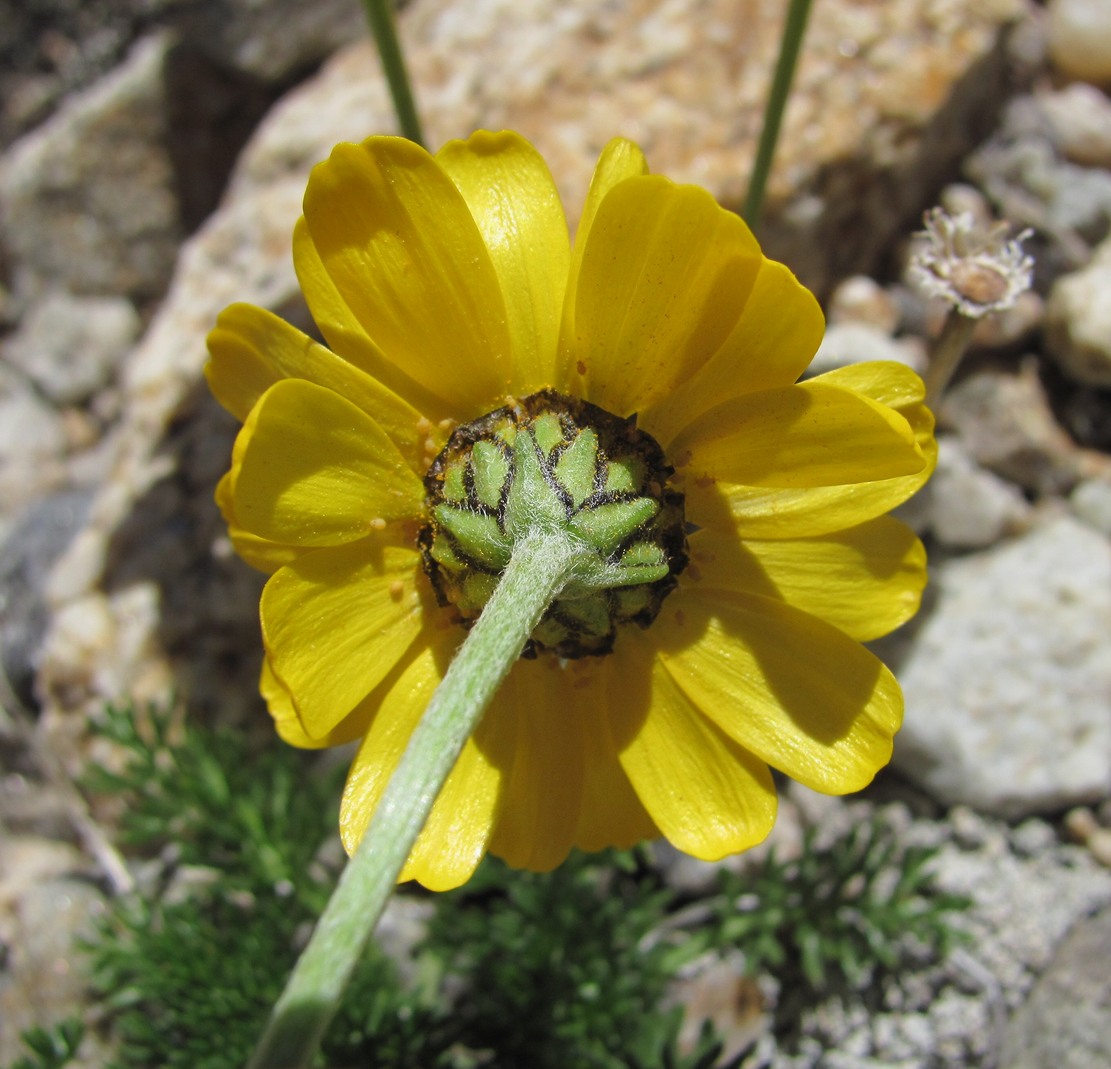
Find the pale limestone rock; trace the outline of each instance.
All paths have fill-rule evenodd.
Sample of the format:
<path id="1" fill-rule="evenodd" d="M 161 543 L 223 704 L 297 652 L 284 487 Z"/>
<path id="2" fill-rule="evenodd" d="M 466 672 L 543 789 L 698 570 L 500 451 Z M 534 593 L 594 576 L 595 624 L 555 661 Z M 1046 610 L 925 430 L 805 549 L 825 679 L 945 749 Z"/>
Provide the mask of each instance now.
<path id="1" fill-rule="evenodd" d="M 837 368 L 868 361 L 881 360 L 903 363 L 921 374 L 926 365 L 926 352 L 922 339 L 915 337 L 892 338 L 888 333 L 866 323 L 852 322 L 837 322 L 829 325 L 818 351 L 807 370 L 808 375 L 816 375 Z"/>
<path id="2" fill-rule="evenodd" d="M 106 449 L 110 474 L 83 530 L 57 568 L 50 592 L 58 608 L 107 584 L 116 588 L 153 579 L 163 596 L 163 620 L 150 641 L 164 651 L 184 697 L 227 710 L 250 700 L 257 670 L 257 576 L 227 557 L 210 493 L 227 460 L 235 424 L 216 410 L 199 383 L 206 335 L 221 308 L 235 300 L 254 302 L 306 323 L 289 256 L 290 236 L 309 169 L 337 143 L 393 129 L 392 111 L 372 45 L 362 41 L 341 52 L 272 110 L 242 155 L 221 208 L 183 249 L 172 288 L 121 378 L 121 425 Z M 654 170 L 707 186 L 728 205 L 742 199 L 783 12 L 780 3 L 713 0 L 599 6 L 583 0 L 490 0 L 462 9 L 443 0 L 428 0 L 402 10 L 399 22 L 430 143 L 435 146 L 480 126 L 517 128 L 534 140 L 551 167 L 574 223 L 599 149 L 615 134 L 641 140 Z M 1024 10 L 1021 0 L 999 0 L 971 9 L 943 0 L 876 6 L 866 0 L 838 0 L 815 8 L 771 190 L 771 218 L 788 202 L 811 206 L 792 217 L 806 221 L 793 267 L 819 284 L 870 254 L 860 240 L 879 250 L 939 163 L 968 146 L 967 111 L 992 106 L 1003 91 L 1001 30 Z M 47 637 L 39 690 L 48 707 L 56 710 L 116 695 L 101 688 L 130 686 L 125 670 L 106 678 L 71 660 L 86 655 L 59 636 Z M 892 196 L 860 197 L 861 182 L 880 181 Z M 852 242 L 837 240 L 852 214 Z M 76 679 L 90 687 L 82 699 Z"/>
<path id="3" fill-rule="evenodd" d="M 1111 543 L 1069 516 L 1061 516 L 980 554 L 934 562 L 931 569 L 932 605 L 916 623 L 914 641 L 895 668 L 906 698 L 906 716 L 895 747 L 894 765 L 945 805 L 961 803 L 1009 818 L 1053 811 L 1103 798 L 1111 788 L 1111 720 L 1106 716 L 1111 693 L 1111 651 L 1105 638 L 1111 631 Z"/>
<path id="4" fill-rule="evenodd" d="M 961 379 L 944 397 L 939 410 L 941 426 L 954 429 L 966 451 L 978 464 L 1039 495 L 1060 493 L 1071 488 L 1086 471 L 1087 458 L 1060 427 L 1052 411 L 1034 360 L 1025 360 L 1016 374 L 1008 369 L 989 367 Z"/>
<path id="5" fill-rule="evenodd" d="M 1098 84 L 1111 84 L 1111 6 L 1104 0 L 1050 0 L 1048 6 L 1048 42 L 1050 55 L 1057 68 L 1069 77 Z"/>
<path id="6" fill-rule="evenodd" d="M 896 299 L 869 276 L 857 275 L 847 279 L 836 287 L 831 296 L 827 313 L 827 320 L 830 325 L 842 323 L 861 323 L 875 328 L 886 334 L 894 334 L 900 322 L 900 310 Z"/>
<path id="7" fill-rule="evenodd" d="M 65 1018 L 83 1001 L 87 983 L 86 971 L 78 966 L 80 939 L 91 937 L 94 918 L 103 916 L 107 908 L 102 894 L 86 876 L 86 863 L 76 848 L 56 840 L 7 835 L 0 825 L 0 941 L 6 947 L 4 984 L 0 984 L 0 1059 L 5 1066 L 28 1054 L 19 1037 L 23 1031 Z"/>
<path id="8" fill-rule="evenodd" d="M 1094 86 L 1083 83 L 1074 83 L 1058 91 L 1045 94 L 1038 99 L 1042 109 L 1048 118 L 1057 142 L 1066 158 L 1084 166 L 1111 167 L 1111 99 Z"/>
<path id="9" fill-rule="evenodd" d="M 61 291 L 52 291 L 35 303 L 24 317 L 18 330 L 3 346 L 3 356 L 22 371 L 50 401 L 57 405 L 79 404 L 88 400 L 113 378 L 138 336 L 140 324 L 138 315 L 130 302 L 118 297 L 77 297 Z"/>
<path id="10" fill-rule="evenodd" d="M 1032 508 L 1017 488 L 974 463 L 957 440 L 950 436 L 943 436 L 938 440 L 939 452 L 937 469 L 922 492 L 929 501 L 929 527 L 942 546 L 960 549 L 985 548 L 1022 529 L 1030 519 Z"/>
<path id="11" fill-rule="evenodd" d="M 0 235 L 14 264 L 16 291 L 31 298 L 48 288 L 62 288 L 77 293 L 148 297 L 161 292 L 169 276 L 181 237 L 173 170 L 168 151 L 162 72 L 171 37 L 157 36 L 138 43 L 126 64 L 16 143 L 0 162 Z"/>
<path id="12" fill-rule="evenodd" d="M 1078 483 L 1071 493 L 1069 499 L 1070 508 L 1078 518 L 1106 536 L 1111 537 L 1111 474 L 1103 477 L 1094 476 Z"/>
<path id="13" fill-rule="evenodd" d="M 1066 374 L 1076 382 L 1105 389 L 1111 386 L 1111 301 L 1107 298 L 1111 290 L 1111 238 L 1101 244 L 1086 267 L 1058 279 L 1052 288 L 1046 308 L 1046 336 L 1047 348 Z"/>
<path id="14" fill-rule="evenodd" d="M 23 460 L 41 462 L 43 457 L 60 455 L 64 451 L 66 442 L 64 430 L 56 412 L 42 400 L 27 381 L 7 367 L 0 365 L 0 466 Z"/>
<path id="15" fill-rule="evenodd" d="M 518 129 L 538 145 L 551 167 L 573 223 L 578 216 L 596 154 L 616 134 L 641 143 L 654 171 L 708 187 L 727 207 L 741 206 L 785 8 L 772 0 L 685 0 L 661 5 L 647 0 L 600 6 L 584 0 L 486 0 L 466 7 L 427 0 L 401 11 L 400 26 L 430 145 L 436 146 L 479 127 Z M 810 284 L 822 289 L 848 270 L 867 268 L 943 170 L 971 145 L 977 121 L 1003 99 L 1006 62 L 999 44 L 1001 29 L 1026 11 L 1023 0 L 998 0 L 973 6 L 938 0 L 878 5 L 860 0 L 836 0 L 814 7 L 769 188 L 769 218 L 762 237 Z M 337 142 L 395 129 L 371 44 L 359 44 L 333 58 L 316 80 L 291 94 L 261 131 L 240 165 L 239 180 L 253 183 L 293 166 L 305 171 Z M 861 197 L 860 190 L 880 186 L 883 195 Z"/>
<path id="16" fill-rule="evenodd" d="M 1065 939 L 1026 1002 L 1007 1025 L 999 1061 L 1000 1069 L 1087 1069 L 1111 1063 L 1111 975 L 1106 966 L 1111 956 L 1111 909 L 1106 909 L 1096 916 L 1081 919 Z"/>

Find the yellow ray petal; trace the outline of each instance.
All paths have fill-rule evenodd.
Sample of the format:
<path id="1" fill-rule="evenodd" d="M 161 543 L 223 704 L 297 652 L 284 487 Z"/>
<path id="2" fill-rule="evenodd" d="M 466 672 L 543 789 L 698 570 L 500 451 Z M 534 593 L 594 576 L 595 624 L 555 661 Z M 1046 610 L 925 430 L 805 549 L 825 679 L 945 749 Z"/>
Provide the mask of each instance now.
<path id="1" fill-rule="evenodd" d="M 264 393 L 278 381 L 288 378 L 302 379 L 327 388 L 361 408 L 385 431 L 413 470 L 422 478 L 428 466 L 430 449 L 441 450 L 445 435 L 406 401 L 368 375 L 273 314 L 255 306 L 234 303 L 220 314 L 215 329 L 208 335 L 208 347 L 212 357 L 204 370 L 211 391 L 225 408 L 243 422 Z"/>
<path id="2" fill-rule="evenodd" d="M 584 747 L 583 799 L 575 841 L 577 848 L 593 852 L 612 846 L 621 849 L 627 849 L 640 842 L 658 837 L 660 832 L 635 791 L 618 759 L 617 746 L 611 733 L 603 704 L 605 695 L 614 689 L 612 656 L 582 668 L 585 662 L 579 661 L 568 667 L 572 673 L 574 698 L 570 705 L 578 719 Z M 584 685 L 574 689 L 575 681 Z"/>
<path id="3" fill-rule="evenodd" d="M 297 379 L 285 379 L 272 386 L 252 410 L 237 439 L 233 464 L 232 502 L 235 518 L 251 533 L 271 541 L 301 546 L 333 545 L 360 539 L 386 522 L 419 516 L 423 508 L 423 486 L 387 435 L 366 413 L 331 390 Z"/>
<path id="4" fill-rule="evenodd" d="M 498 818 L 505 774 L 501 767 L 491 761 L 486 751 L 471 737 L 466 743 L 444 786 L 399 878 L 399 882 L 414 879 L 430 890 L 443 891 L 458 887 L 470 879 L 486 851 Z"/>
<path id="5" fill-rule="evenodd" d="M 401 368 L 387 360 L 356 318 L 326 270 L 302 216 L 295 225 L 293 237 L 293 258 L 299 284 L 313 319 L 331 350 L 410 403 L 435 424 L 447 418 L 456 423 L 473 417 L 473 413 L 456 398 L 446 397 L 419 384 Z"/>
<path id="6" fill-rule="evenodd" d="M 638 425 L 654 437 L 666 450 L 681 431 L 711 409 L 733 396 L 793 384 L 807 367 L 820 344 L 824 330 L 824 318 L 817 300 L 782 263 L 764 259 L 742 312 L 728 338 L 697 374 L 677 384 L 672 392 L 649 405 L 638 414 Z"/>
<path id="7" fill-rule="evenodd" d="M 495 697 L 487 716 L 513 727 L 513 765 L 506 786 L 501 812 L 490 850 L 513 867 L 549 872 L 565 859 L 575 839 L 582 803 L 584 746 L 577 730 L 578 718 L 569 714 L 567 677 L 554 658 L 544 657 L 534 660 L 519 660 Z"/>
<path id="8" fill-rule="evenodd" d="M 614 186 L 628 178 L 648 174 L 648 166 L 640 147 L 625 138 L 613 138 L 603 149 L 595 168 L 576 231 L 561 319 L 558 382 L 573 384 L 572 392 L 582 396 L 582 377 L 575 367 L 576 361 L 571 344 L 574 334 L 575 297 L 582 260 L 582 256 L 593 221 L 601 202 Z"/>
<path id="9" fill-rule="evenodd" d="M 260 675 L 259 690 L 275 723 L 275 728 L 280 738 L 289 745 L 307 749 L 319 749 L 342 745 L 360 738 L 364 735 L 373 714 L 373 707 L 366 702 L 362 703 L 330 732 L 320 738 L 313 738 L 306 733 L 300 722 L 292 697 L 273 672 L 268 659 L 264 657 Z"/>
<path id="10" fill-rule="evenodd" d="M 693 586 L 775 597 L 836 626 L 860 642 L 875 639 L 898 627 L 916 614 L 926 580 L 926 556 L 924 547 L 908 526 L 886 515 L 846 530 L 814 538 L 778 540 L 740 539 L 734 534 L 702 529 L 688 540 L 692 563 L 682 581 Z"/>
<path id="11" fill-rule="evenodd" d="M 308 553 L 275 573 L 266 584 L 259 604 L 264 640 L 272 668 L 284 687 L 294 696 L 302 725 L 309 737 L 321 738 L 333 729 L 392 669 L 421 629 L 422 605 L 417 586 L 422 580 L 419 554 L 415 550 L 367 541 Z"/>
<path id="12" fill-rule="evenodd" d="M 459 632 L 427 633 L 416 655 L 400 666 L 361 704 L 372 712 L 366 734 L 350 769 L 341 804 L 340 829 L 345 848 L 351 854 L 357 848 L 416 725 L 423 714 L 446 668 Z M 431 890 L 448 890 L 467 881 L 484 854 L 499 804 L 502 773 L 471 738 L 463 749 L 443 787 L 399 877 L 399 882 L 415 879 Z"/>
<path id="13" fill-rule="evenodd" d="M 669 456 L 687 479 L 758 487 L 799 488 L 871 481 L 920 472 L 926 463 L 909 425 L 899 413 L 860 394 L 835 386 L 810 382 L 747 394 L 718 406 L 676 438 Z"/>
<path id="14" fill-rule="evenodd" d="M 691 700 L 729 736 L 772 766 L 813 789 L 837 795 L 861 789 L 890 758 L 893 736 L 902 721 L 902 695 L 893 677 L 874 655 L 833 626 L 779 601 L 757 596 L 680 588 L 668 601 L 650 632 L 667 670 Z"/>
<path id="15" fill-rule="evenodd" d="M 907 366 L 893 361 L 867 361 L 827 372 L 809 381 L 817 383 L 828 383 L 861 393 L 904 414 L 916 407 L 922 406 L 925 395 L 925 388 L 920 376 Z"/>
<path id="16" fill-rule="evenodd" d="M 934 417 L 923 402 L 924 388 L 920 378 L 907 367 L 893 362 L 870 362 L 837 370 L 811 380 L 814 384 L 853 389 L 879 403 L 891 406 L 909 425 L 926 463 L 919 472 L 910 475 L 861 483 L 800 489 L 753 487 L 687 480 L 687 516 L 701 526 L 737 533 L 743 537 L 772 539 L 816 536 L 854 526 L 881 515 L 905 501 L 927 481 L 936 466 L 937 446 L 933 435 Z"/>
<path id="17" fill-rule="evenodd" d="M 661 833 L 677 848 L 703 860 L 716 860 L 760 843 L 770 831 L 776 815 L 776 791 L 767 765 L 727 737 L 689 701 L 640 635 L 631 633 L 620 636 L 614 651 L 605 711 L 622 766 Z"/>
<path id="18" fill-rule="evenodd" d="M 571 245 L 561 201 L 547 166 L 534 147 L 517 133 L 478 131 L 468 139 L 448 142 L 436 155 L 436 160 L 460 191 L 481 232 L 500 283 L 508 319 L 509 335 L 513 350 L 514 372 L 510 387 L 515 396 L 532 393 L 546 386 L 565 388 L 555 377 L 559 322 L 569 267 Z"/>
<path id="19" fill-rule="evenodd" d="M 667 395 L 679 383 L 692 376 L 723 343 L 737 321 L 762 259 L 757 243 L 739 217 L 720 208 L 708 193 L 695 187 L 678 186 L 659 176 L 642 176 L 619 183 L 602 199 L 582 255 L 570 344 L 584 384 L 584 398 L 624 417 Z"/>
<path id="20" fill-rule="evenodd" d="M 475 417 L 495 407 L 507 390 L 512 368 L 505 308 L 495 271 L 477 226 L 459 192 L 428 152 L 402 138 L 374 137 L 359 145 L 336 145 L 328 160 L 312 169 L 303 206 L 308 232 L 325 269 L 358 323 L 385 357 L 437 396 L 452 398 Z"/>
<path id="21" fill-rule="evenodd" d="M 267 574 L 271 574 L 306 551 L 298 547 L 268 540 L 247 532 L 235 517 L 232 492 L 234 468 L 224 474 L 217 485 L 214 498 L 227 527 L 227 532 L 237 554 L 250 566 Z"/>

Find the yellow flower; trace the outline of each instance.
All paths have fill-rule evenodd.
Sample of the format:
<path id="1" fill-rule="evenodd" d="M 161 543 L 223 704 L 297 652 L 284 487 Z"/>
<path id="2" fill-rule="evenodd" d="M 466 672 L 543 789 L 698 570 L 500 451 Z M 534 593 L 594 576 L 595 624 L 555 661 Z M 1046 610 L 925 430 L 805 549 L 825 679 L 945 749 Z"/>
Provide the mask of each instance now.
<path id="1" fill-rule="evenodd" d="M 295 746 L 320 747 L 361 739 L 342 801 L 341 832 L 349 852 L 357 845 L 412 730 L 494 582 L 518 527 L 545 509 L 563 510 L 608 577 L 553 606 L 461 754 L 401 875 L 439 890 L 465 882 L 487 849 L 514 866 L 548 870 L 577 848 L 623 847 L 660 834 L 693 856 L 712 860 L 761 842 L 773 824 L 777 800 L 769 765 L 819 791 L 838 794 L 862 788 L 888 759 L 902 712 L 901 692 L 887 669 L 859 643 L 886 633 L 915 613 L 925 578 L 924 550 L 909 528 L 884 514 L 923 484 L 934 464 L 933 424 L 917 376 L 895 363 L 861 364 L 798 383 L 824 332 L 819 305 L 783 265 L 766 259 L 744 223 L 701 190 L 651 175 L 637 146 L 617 139 L 601 154 L 573 246 L 553 179 L 535 148 L 514 133 L 478 133 L 432 154 L 388 136 L 340 146 L 312 172 L 294 237 L 294 265 L 326 347 L 259 307 L 230 306 L 210 336 L 209 384 L 219 401 L 244 423 L 217 497 L 240 555 L 271 574 L 260 604 L 266 660 L 260 685 L 281 736 Z M 526 459 L 545 501 L 511 488 Z"/>

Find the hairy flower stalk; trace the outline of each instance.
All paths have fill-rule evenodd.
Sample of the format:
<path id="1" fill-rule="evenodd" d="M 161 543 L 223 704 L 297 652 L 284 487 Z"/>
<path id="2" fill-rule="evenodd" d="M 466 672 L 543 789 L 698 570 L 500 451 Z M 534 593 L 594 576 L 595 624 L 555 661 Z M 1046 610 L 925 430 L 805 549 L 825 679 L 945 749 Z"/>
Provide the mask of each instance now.
<path id="1" fill-rule="evenodd" d="M 388 897 L 437 796 L 469 736 L 473 733 L 495 692 L 522 651 L 543 614 L 575 573 L 583 551 L 565 531 L 546 524 L 523 533 L 515 542 L 486 608 L 457 654 L 420 721 L 376 811 L 370 829 L 345 870 L 271 1015 L 266 1029 L 248 1065 L 248 1069 L 298 1069 L 309 1064 L 387 902 Z"/>

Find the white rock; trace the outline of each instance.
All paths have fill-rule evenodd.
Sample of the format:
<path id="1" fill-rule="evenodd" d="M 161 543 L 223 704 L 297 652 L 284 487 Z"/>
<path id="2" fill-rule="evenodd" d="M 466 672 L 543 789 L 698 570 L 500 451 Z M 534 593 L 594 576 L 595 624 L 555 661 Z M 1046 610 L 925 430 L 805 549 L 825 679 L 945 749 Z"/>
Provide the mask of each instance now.
<path id="1" fill-rule="evenodd" d="M 95 573 L 119 564 L 119 529 L 130 523 L 129 565 L 136 578 L 154 577 L 176 600 L 156 638 L 181 642 L 174 661 L 178 676 L 192 672 L 228 708 L 229 685 L 216 694 L 220 665 L 241 661 L 254 700 L 258 667 L 246 664 L 257 635 L 257 591 L 243 590 L 237 620 L 222 631 L 212 614 L 231 599 L 210 597 L 207 588 L 245 586 L 232 562 L 211 558 L 216 521 L 209 494 L 220 470 L 193 470 L 207 442 L 231 441 L 232 420 L 216 424 L 211 401 L 199 401 L 205 337 L 222 307 L 233 301 L 251 301 L 305 322 L 288 249 L 309 169 L 338 142 L 394 130 L 393 114 L 372 43 L 363 39 L 339 53 L 271 110 L 241 154 L 221 206 L 184 246 L 165 300 L 120 378 L 118 428 L 103 448 L 111 473 L 90 512 L 89 525 L 57 568 L 62 581 L 50 586 L 76 598 L 108 584 Z M 710 0 L 693 19 L 689 0 L 659 5 L 647 19 L 642 5 L 599 5 L 588 0 L 482 0 L 464 8 L 443 0 L 404 6 L 399 21 L 429 143 L 435 146 L 480 126 L 516 129 L 536 141 L 575 221 L 599 150 L 616 133 L 638 139 L 655 170 L 679 181 L 700 183 L 729 206 L 741 203 L 746 180 L 736 161 L 750 159 L 783 19 L 778 5 L 753 5 L 752 18 L 737 21 L 734 0 Z M 808 200 L 818 209 L 799 233 L 793 268 L 817 281 L 846 271 L 843 245 L 822 221 L 824 210 L 843 220 L 837 205 L 858 204 L 861 185 L 875 181 L 893 195 L 867 199 L 865 218 L 853 213 L 853 231 L 867 245 L 849 252 L 851 263 L 876 255 L 923 193 L 922 143 L 943 144 L 956 160 L 971 134 L 965 114 L 984 108 L 984 84 L 1003 86 L 991 77 L 970 92 L 968 72 L 1003 70 L 1002 28 L 1022 11 L 1022 0 L 997 0 L 973 8 L 939 0 L 876 6 L 864 0 L 833 0 L 815 7 L 769 192 L 769 223 L 788 201 Z M 48 637 L 38 684 L 48 711 L 81 704 L 70 681 L 89 672 L 66 658 L 85 653 L 59 641 L 56 657 Z M 161 115 L 157 86 L 148 81 L 135 106 L 143 120 Z M 191 466 L 168 480 L 159 466 L 165 457 Z M 867 62 L 847 55 L 845 47 L 867 49 Z M 122 621 L 114 620 L 116 643 L 127 633 Z M 133 191 L 135 183 L 116 180 L 117 189 Z M 27 254 L 46 255 L 30 242 Z"/>
<path id="2" fill-rule="evenodd" d="M 1003 1037 L 998 1065 L 1003 1069 L 1084 1069 L 1111 1064 L 1111 1015 L 1107 1013 L 1111 1000 L 1111 975 L 1107 967 L 1111 954 L 1111 910 L 1105 910 L 1096 916 L 1080 920 L 1065 939 L 1028 999 L 1009 1022 Z"/>
<path id="3" fill-rule="evenodd" d="M 1063 515 L 982 554 L 935 563 L 932 573 L 933 606 L 924 617 L 898 673 L 906 698 L 906 718 L 896 742 L 895 765 L 945 804 L 963 803 L 1010 818 L 1054 810 L 1104 797 L 1111 788 L 1111 645 L 1111 544 L 1077 520 Z"/>
<path id="4" fill-rule="evenodd" d="M 1055 92 L 1045 94 L 1038 100 L 1049 121 L 1061 151 L 1069 159 L 1084 166 L 1111 167 L 1111 99 L 1094 86 L 1079 81 Z"/>
<path id="5" fill-rule="evenodd" d="M 27 1051 L 11 1048 L 22 1031 L 71 1015 L 82 1005 L 88 986 L 86 970 L 78 965 L 81 958 L 81 944 L 92 937 L 96 918 L 103 917 L 107 910 L 103 895 L 92 881 L 78 876 L 41 879 L 32 893 L 25 895 L 14 908 L 12 925 L 5 941 L 10 948 L 3 992 L 0 996 L 0 1011 L 11 1040 L 6 1042 L 5 1060 Z"/>
<path id="6" fill-rule="evenodd" d="M 966 452 L 980 465 L 1039 495 L 1056 494 L 1071 488 L 1084 473 L 1085 456 L 1062 429 L 1052 409 L 1035 359 L 1024 359 L 1015 373 L 998 366 L 986 367 L 963 378 L 944 395 L 939 414 L 941 425 L 955 429 Z"/>
<path id="7" fill-rule="evenodd" d="M 25 316 L 18 330 L 4 345 L 4 356 L 22 371 L 55 405 L 81 404 L 110 381 L 138 335 L 139 319 L 134 307 L 126 299 L 111 297 L 77 297 L 56 290 L 34 304 Z"/>
<path id="8" fill-rule="evenodd" d="M 161 292 L 168 279 L 181 235 L 174 171 L 168 148 L 169 133 L 165 108 L 164 63 L 172 38 L 150 37 L 136 45 L 126 63 L 84 94 L 78 95 L 9 149 L 0 165 L 0 232 L 13 266 L 16 295 L 31 298 L 53 285 L 74 292 L 150 296 Z"/>
<path id="9" fill-rule="evenodd" d="M 900 310 L 897 302 L 885 289 L 868 276 L 859 275 L 848 278 L 837 286 L 830 299 L 828 311 L 829 324 L 852 323 L 865 324 L 876 328 L 886 334 L 893 334 L 899 324 Z"/>
<path id="10" fill-rule="evenodd" d="M 1076 382 L 1101 388 L 1111 387 L 1111 301 L 1107 297 L 1111 290 L 1111 239 L 1100 244 L 1087 267 L 1059 278 L 1051 290 L 1046 309 L 1046 346 L 1066 374 Z"/>
<path id="11" fill-rule="evenodd" d="M 1111 537 L 1111 479 L 1107 478 L 1093 477 L 1079 482 L 1070 495 L 1069 504 L 1074 514 L 1087 524 L 1106 536 Z"/>
<path id="12" fill-rule="evenodd" d="M 1021 530 L 1030 516 L 1031 506 L 1016 487 L 975 464 L 956 438 L 945 436 L 939 439 L 938 467 L 925 490 L 929 500 L 929 525 L 940 543 L 948 547 L 962 549 L 982 548 L 994 544 L 1006 535 Z"/>
<path id="13" fill-rule="evenodd" d="M 1111 5 L 1105 0 L 1050 0 L 1048 7 L 1048 45 L 1051 58 L 1060 71 L 1070 77 L 1099 84 L 1111 84 Z"/>
<path id="14" fill-rule="evenodd" d="M 830 325 L 814 358 L 807 370 L 807 375 L 815 375 L 852 364 L 876 360 L 897 361 L 922 373 L 926 362 L 925 350 L 920 338 L 893 338 L 885 331 L 863 322 L 839 322 Z"/>
<path id="15" fill-rule="evenodd" d="M 29 463 L 46 456 L 61 454 L 66 444 L 66 434 L 57 413 L 40 399 L 27 383 L 0 364 L 0 463 L 10 462 Z"/>

